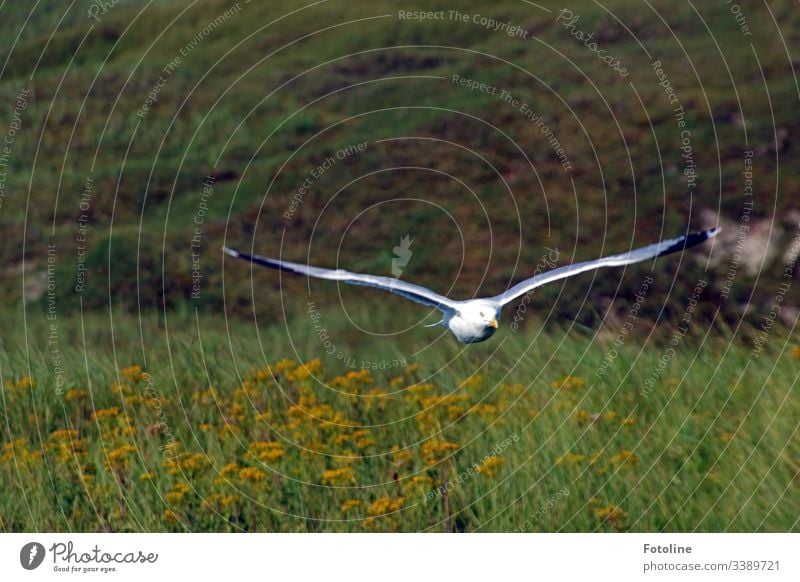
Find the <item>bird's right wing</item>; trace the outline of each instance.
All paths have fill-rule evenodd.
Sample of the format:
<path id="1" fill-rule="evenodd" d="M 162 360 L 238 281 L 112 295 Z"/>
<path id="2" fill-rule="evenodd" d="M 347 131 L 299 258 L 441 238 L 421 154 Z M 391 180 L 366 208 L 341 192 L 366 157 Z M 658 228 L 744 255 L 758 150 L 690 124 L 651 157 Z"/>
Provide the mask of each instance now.
<path id="1" fill-rule="evenodd" d="M 557 268 L 525 280 L 492 299 L 504 305 L 542 285 L 588 271 L 604 267 L 621 266 L 638 262 L 675 252 L 698 245 L 719 233 L 719 227 L 713 229 L 691 233 L 684 236 L 666 240 L 624 253 L 595 260 L 577 263 Z"/>
<path id="2" fill-rule="evenodd" d="M 391 292 L 418 303 L 436 308 L 444 312 L 456 308 L 456 302 L 438 294 L 425 287 L 389 277 L 355 273 L 340 269 L 330 269 L 273 259 L 257 255 L 250 255 L 223 246 L 223 251 L 229 255 L 237 258 L 274 269 L 286 271 L 317 278 L 340 281 L 350 284 L 372 287 Z"/>

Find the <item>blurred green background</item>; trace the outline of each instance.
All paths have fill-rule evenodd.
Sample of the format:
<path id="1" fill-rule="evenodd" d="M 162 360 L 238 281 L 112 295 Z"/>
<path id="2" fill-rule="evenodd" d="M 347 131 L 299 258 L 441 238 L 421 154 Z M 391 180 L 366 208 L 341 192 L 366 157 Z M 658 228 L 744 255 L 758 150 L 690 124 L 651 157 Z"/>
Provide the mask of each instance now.
<path id="1" fill-rule="evenodd" d="M 143 307 L 220 310 L 225 295 L 228 314 L 248 314 L 254 302 L 249 266 L 229 262 L 223 288 L 221 244 L 326 265 L 390 275 L 394 248 L 406 234 L 415 242 L 403 276 L 457 297 L 496 293 L 529 274 L 547 248 L 559 248 L 562 263 L 615 252 L 718 222 L 726 229 L 708 264 L 703 254 L 658 261 L 654 268 L 661 290 L 683 298 L 707 269 L 714 281 L 702 300 L 704 317 L 737 322 L 745 312 L 756 323 L 772 303 L 798 223 L 797 79 L 790 50 L 800 34 L 800 13 L 788 4 L 739 3 L 752 35 L 745 36 L 727 4 L 577 3 L 569 9 L 580 19 L 567 29 L 558 4 L 539 8 L 523 2 L 459 3 L 458 11 L 520 26 L 528 37 L 509 36 L 471 21 L 403 21 L 394 2 L 322 2 L 309 7 L 261 2 L 120 2 L 91 19 L 86 9 L 57 2 L 3 6 L 0 99 L 12 105 L 22 89 L 31 92 L 10 152 L 0 220 L 0 285 L 7 304 L 44 305 L 47 245 L 55 244 L 59 310 Z M 591 324 L 607 310 L 624 310 L 650 265 L 642 265 L 541 289 L 532 304 Z M 280 317 L 277 274 L 256 272 L 256 308 L 263 316 Z M 342 148 L 364 142 L 365 150 L 339 161 L 314 180 L 289 218 L 293 196 L 319 164 Z M 500 96 L 505 90 L 540 117 L 564 150 L 569 172 L 541 127 Z M 623 78 L 570 33 L 593 33 L 598 45 L 630 72 Z M 668 300 L 648 302 L 643 313 L 649 318 L 679 316 L 683 308 Z M 81 217 L 85 216 L 85 287 L 77 293 Z M 800 294 L 795 284 L 786 297 L 782 320 L 791 325 Z M 453 83 L 453 74 L 498 88 L 493 95 Z M 752 150 L 753 197 L 746 197 L 743 173 L 747 150 Z M 677 100 L 671 104 L 652 63 L 659 61 Z M 313 286 L 321 301 L 339 299 L 329 285 Z M 682 158 L 682 131 L 689 131 L 691 159 Z M 284 280 L 284 290 L 303 292 L 306 281 Z M 740 237 L 741 213 L 748 213 L 750 232 Z M 684 170 L 691 164 L 698 178 L 690 189 Z M 203 197 L 205 177 L 213 176 L 213 194 Z M 685 127 L 679 127 L 673 108 L 685 110 Z M 10 123 L 14 110 L 7 105 L 0 126 Z M 193 299 L 193 270 L 203 276 Z M 80 207 L 87 181 L 91 181 L 91 197 Z M 343 291 L 345 304 L 361 295 Z M 285 302 L 289 313 L 305 307 Z"/>

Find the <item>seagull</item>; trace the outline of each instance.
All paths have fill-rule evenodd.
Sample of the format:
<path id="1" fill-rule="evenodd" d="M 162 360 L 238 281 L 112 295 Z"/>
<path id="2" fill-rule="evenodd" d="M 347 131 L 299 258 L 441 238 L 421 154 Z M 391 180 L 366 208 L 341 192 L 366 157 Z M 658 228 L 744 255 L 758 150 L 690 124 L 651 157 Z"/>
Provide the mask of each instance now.
<path id="1" fill-rule="evenodd" d="M 426 327 L 440 325 L 447 327 L 460 342 L 468 344 L 486 341 L 498 330 L 498 322 L 503 307 L 543 285 L 588 271 L 606 267 L 616 267 L 635 263 L 673 253 L 696 246 L 717 235 L 720 231 L 719 227 L 666 240 L 624 253 L 559 267 L 524 280 L 496 296 L 463 300 L 453 300 L 438 294 L 428 288 L 390 277 L 356 273 L 341 269 L 329 269 L 247 254 L 225 247 L 221 250 L 229 255 L 253 263 L 271 268 L 322 279 L 341 281 L 349 284 L 373 287 L 394 293 L 417 303 L 435 308 L 442 312 L 442 320 Z"/>

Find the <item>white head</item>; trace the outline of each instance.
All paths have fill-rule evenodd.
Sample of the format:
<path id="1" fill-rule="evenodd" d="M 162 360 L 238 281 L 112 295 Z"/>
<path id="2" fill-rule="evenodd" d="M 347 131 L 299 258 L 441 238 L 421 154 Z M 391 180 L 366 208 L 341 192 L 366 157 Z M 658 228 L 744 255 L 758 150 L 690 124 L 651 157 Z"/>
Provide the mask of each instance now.
<path id="1" fill-rule="evenodd" d="M 480 300 L 476 300 L 468 302 L 460 307 L 459 311 L 462 318 L 471 322 L 480 324 L 486 328 L 492 328 L 492 330 L 496 330 L 498 326 L 499 311 L 499 307 L 491 302 Z"/>
<path id="2" fill-rule="evenodd" d="M 497 320 L 501 306 L 493 302 L 479 299 L 460 303 L 446 323 L 448 327 L 458 340 L 464 343 L 473 343 L 486 340 L 494 334 L 498 326 Z"/>

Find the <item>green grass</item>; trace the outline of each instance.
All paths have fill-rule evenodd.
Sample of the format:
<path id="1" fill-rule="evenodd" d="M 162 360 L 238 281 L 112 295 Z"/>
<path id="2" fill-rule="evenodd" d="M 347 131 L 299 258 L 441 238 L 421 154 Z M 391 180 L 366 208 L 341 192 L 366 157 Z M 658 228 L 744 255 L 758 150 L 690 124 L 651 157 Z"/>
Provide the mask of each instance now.
<path id="1" fill-rule="evenodd" d="M 697 213 L 707 209 L 735 221 L 743 207 L 741 172 L 745 135 L 733 116 L 741 109 L 747 121 L 747 141 L 757 150 L 754 219 L 782 220 L 786 228 L 774 230 L 776 246 L 785 248 L 796 225 L 790 217 L 796 206 L 786 193 L 798 190 L 798 142 L 788 139 L 779 147 L 780 182 L 772 149 L 776 132 L 798 133 L 793 108 L 772 106 L 796 100 L 797 84 L 769 12 L 758 2 L 743 2 L 752 30 L 763 31 L 744 42 L 726 5 L 697 6 L 661 1 L 648 4 L 578 2 L 573 8 L 583 30 L 596 32 L 604 48 L 625 62 L 632 74 L 624 82 L 554 21 L 556 16 L 521 2 L 460 2 L 459 10 L 515 23 L 532 32 L 526 41 L 469 24 L 399 22 L 392 1 L 326 3 L 295 13 L 272 26 L 265 25 L 303 3 L 249 2 L 192 50 L 167 81 L 145 119 L 136 116 L 161 71 L 202 28 L 233 4 L 228 0 L 158 1 L 140 14 L 144 1 L 119 2 L 97 23 L 79 8 L 64 13 L 57 2 L 47 1 L 28 18 L 31 7 L 4 3 L 0 20 L 4 36 L 20 40 L 0 46 L 0 60 L 8 62 L 0 81 L 0 96 L 11 104 L 23 86 L 33 95 L 13 146 L 0 225 L 0 263 L 13 271 L 0 279 L 0 294 L 12 303 L 21 300 L 20 270 L 37 277 L 44 269 L 45 244 L 52 240 L 59 249 L 60 280 L 75 274 L 78 198 L 88 176 L 96 181 L 87 244 L 94 259 L 82 301 L 86 309 L 106 308 L 110 291 L 115 306 L 177 305 L 191 295 L 189 249 L 201 181 L 210 173 L 228 176 L 218 180 L 203 229 L 202 268 L 210 283 L 220 280 L 219 246 L 256 246 L 262 254 L 276 253 L 284 230 L 287 257 L 329 261 L 327 249 L 341 246 L 341 263 L 357 269 L 374 246 L 385 255 L 407 233 L 423 248 L 442 250 L 439 271 L 430 274 L 412 262 L 408 276 L 429 276 L 440 285 L 457 276 L 454 292 L 470 295 L 481 283 L 492 294 L 507 286 L 514 264 L 535 264 L 543 246 L 556 246 L 577 259 L 593 257 L 598 237 L 614 250 L 706 225 Z M 497 98 L 455 86 L 450 80 L 454 73 L 506 89 L 546 118 L 576 169 L 567 177 L 538 128 Z M 681 138 L 670 107 L 649 64 L 660 59 L 687 113 L 702 186 L 689 197 L 682 179 Z M 758 305 L 770 302 L 783 266 L 774 257 L 759 280 L 740 271 L 730 301 L 717 301 L 727 322 L 736 322 L 749 299 Z M 337 148 L 368 139 L 368 151 L 336 166 L 317 182 L 292 221 L 281 219 L 293 193 L 314 165 Z M 399 196 L 424 199 L 429 205 L 397 204 L 402 211 L 354 221 L 342 242 L 342 230 L 366 207 Z M 110 290 L 104 269 L 109 242 L 128 253 L 141 235 L 143 269 L 129 259 L 113 264 Z M 797 45 L 800 13 L 782 5 L 771 8 L 789 47 Z M 223 300 L 220 285 L 210 284 L 204 289 L 202 307 L 219 311 Z M 381 172 L 358 181 L 333 198 L 354 177 L 394 166 L 418 166 L 432 170 Z M 246 304 L 248 285 L 231 281 L 228 297 Z M 675 288 L 684 294 L 698 273 L 682 268 Z M 78 298 L 62 286 L 62 308 L 78 309 Z M 127 284 L 143 271 L 146 279 L 137 298 Z M 279 299 L 272 284 L 263 287 L 266 305 Z M 340 24 L 281 50 L 284 45 L 320 29 Z M 613 291 L 619 282 L 608 279 L 596 294 Z M 630 297 L 636 290 L 623 280 L 618 292 Z M 378 142 L 408 136 L 440 140 Z M 724 277 L 727 265 L 722 260 L 713 270 Z M 348 24 L 341 23 L 387 14 L 393 16 Z M 490 239 L 497 249 L 489 258 L 484 249 Z M 796 306 L 800 293 L 795 286 L 788 297 Z M 161 264 L 173 279 L 162 281 Z M 581 296 L 567 288 L 571 301 Z"/>
<path id="2" fill-rule="evenodd" d="M 404 360 L 415 367 L 373 371 L 370 378 L 334 379 L 355 370 L 327 353 L 306 317 L 258 328 L 248 321 L 172 314 L 163 321 L 147 315 L 142 322 L 126 314 L 100 315 L 57 319 L 64 391 L 58 394 L 46 341 L 48 321 L 30 312 L 25 325 L 14 315 L 0 351 L 2 434 L 0 514 L 3 530 L 103 531 L 797 531 L 798 406 L 795 394 L 800 362 L 777 331 L 759 358 L 723 329 L 685 338 L 660 374 L 655 374 L 670 338 L 632 338 L 622 347 L 576 328 L 531 325 L 516 334 L 505 327 L 491 341 L 465 348 L 449 337 L 436 340 L 437 330 L 420 330 L 383 338 L 356 331 L 342 316 L 319 307 L 336 351 L 374 362 Z M 364 307 L 352 309 L 353 321 L 384 334 L 414 321 L 394 312 Z M 275 368 L 281 358 L 297 359 L 295 348 L 306 362 L 319 357 L 321 366 L 308 378 L 290 376 L 296 365 Z M 485 472 L 469 472 L 495 450 L 502 461 Z M 121 369 L 136 364 L 152 377 L 149 382 Z M 611 349 L 617 349 L 611 365 L 603 365 Z M 649 377 L 655 379 L 652 391 L 643 390 Z"/>

